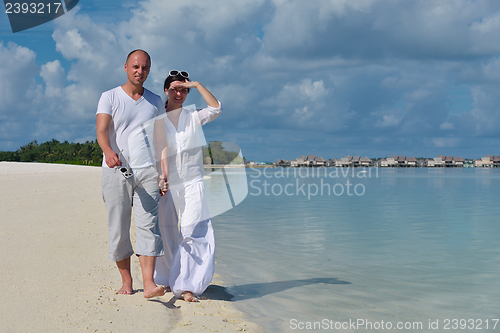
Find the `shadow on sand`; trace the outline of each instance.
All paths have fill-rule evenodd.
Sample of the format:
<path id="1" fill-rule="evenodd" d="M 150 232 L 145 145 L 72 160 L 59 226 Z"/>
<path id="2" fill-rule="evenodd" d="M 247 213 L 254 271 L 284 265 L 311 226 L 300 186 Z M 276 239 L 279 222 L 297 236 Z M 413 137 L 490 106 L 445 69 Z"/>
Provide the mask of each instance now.
<path id="1" fill-rule="evenodd" d="M 313 279 L 294 280 L 265 283 L 257 283 L 235 286 L 227 288 L 217 285 L 210 285 L 202 295 L 208 299 L 230 301 L 238 301 L 261 297 L 293 288 L 314 284 L 329 284 L 333 285 L 338 284 L 351 284 L 350 282 L 339 280 L 336 278 L 311 278 Z"/>

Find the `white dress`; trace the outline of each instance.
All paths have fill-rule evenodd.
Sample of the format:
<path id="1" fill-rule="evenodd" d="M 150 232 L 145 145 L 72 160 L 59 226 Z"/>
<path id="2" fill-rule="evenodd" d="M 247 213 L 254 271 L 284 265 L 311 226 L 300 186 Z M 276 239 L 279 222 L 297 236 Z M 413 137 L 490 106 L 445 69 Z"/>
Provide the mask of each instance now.
<path id="1" fill-rule="evenodd" d="M 170 286 L 175 296 L 180 297 L 184 291 L 190 291 L 197 296 L 203 293 L 210 283 L 214 273 L 215 263 L 214 259 L 215 241 L 204 188 L 203 178 L 204 172 L 202 147 L 207 145 L 202 131 L 201 126 L 217 117 L 220 113 L 220 108 L 209 107 L 199 110 L 185 108 L 181 111 L 177 129 L 173 125 L 167 117 L 160 118 L 160 126 L 163 125 L 164 131 L 157 131 L 166 138 L 165 144 L 168 148 L 169 184 L 169 191 L 160 199 L 159 222 L 164 248 L 165 256 L 157 257 L 154 277 L 156 284 Z M 155 129 L 155 149 L 162 149 L 156 138 L 157 134 Z"/>

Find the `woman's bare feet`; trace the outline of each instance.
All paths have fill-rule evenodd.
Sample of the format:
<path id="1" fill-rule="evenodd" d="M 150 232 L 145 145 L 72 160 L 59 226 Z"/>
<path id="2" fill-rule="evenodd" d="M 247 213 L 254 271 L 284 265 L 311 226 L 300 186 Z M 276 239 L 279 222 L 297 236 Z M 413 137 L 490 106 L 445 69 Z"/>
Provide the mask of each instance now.
<path id="1" fill-rule="evenodd" d="M 199 300 L 193 293 L 189 291 L 185 291 L 182 295 L 182 298 L 187 302 L 199 302 Z"/>

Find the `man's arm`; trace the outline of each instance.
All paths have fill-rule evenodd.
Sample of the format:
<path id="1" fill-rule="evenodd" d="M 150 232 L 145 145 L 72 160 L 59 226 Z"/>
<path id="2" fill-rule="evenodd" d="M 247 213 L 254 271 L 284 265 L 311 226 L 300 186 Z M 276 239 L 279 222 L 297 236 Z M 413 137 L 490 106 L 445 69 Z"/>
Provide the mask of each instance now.
<path id="1" fill-rule="evenodd" d="M 106 163 L 108 167 L 112 168 L 116 166 L 121 166 L 122 164 L 117 153 L 113 151 L 110 145 L 109 140 L 109 126 L 111 122 L 112 118 L 109 114 L 101 113 L 97 114 L 96 127 L 97 140 L 104 154 Z"/>

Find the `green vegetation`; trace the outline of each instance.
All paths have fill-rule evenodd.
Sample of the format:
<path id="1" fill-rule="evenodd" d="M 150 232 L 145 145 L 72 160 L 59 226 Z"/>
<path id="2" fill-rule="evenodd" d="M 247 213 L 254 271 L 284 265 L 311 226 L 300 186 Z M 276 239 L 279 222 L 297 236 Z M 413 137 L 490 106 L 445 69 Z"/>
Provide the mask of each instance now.
<path id="1" fill-rule="evenodd" d="M 208 147 L 203 147 L 203 157 L 205 162 L 206 157 L 210 157 L 213 164 L 222 165 L 235 165 L 244 164 L 245 159 L 239 156 L 240 148 L 236 145 L 232 143 L 223 142 L 219 141 L 211 141 Z"/>
<path id="2" fill-rule="evenodd" d="M 238 146 L 234 144 L 225 142 L 215 141 L 211 141 L 209 144 L 209 156 L 212 158 L 213 164 L 222 164 L 226 165 L 233 164 L 243 164 L 244 160 L 239 155 L 240 150 Z"/>
<path id="3" fill-rule="evenodd" d="M 38 145 L 36 140 L 28 144 L 21 147 L 15 151 L 0 151 L 0 161 L 30 162 L 51 163 L 71 164 L 82 165 L 98 166 L 102 165 L 102 152 L 96 140 L 83 143 L 71 143 L 67 141 L 61 142 L 55 139 Z"/>
<path id="4" fill-rule="evenodd" d="M 0 161 L 29 162 L 70 164 L 96 166 L 102 165 L 102 151 L 96 140 L 83 143 L 71 143 L 67 141 L 61 142 L 55 139 L 40 144 L 35 140 L 15 151 L 0 151 Z M 239 147 L 233 144 L 216 141 L 211 141 L 208 147 L 203 147 L 203 157 L 211 157 L 215 164 L 241 164 L 245 161 L 239 155 Z"/>

